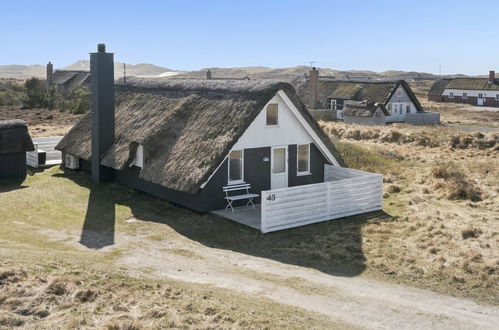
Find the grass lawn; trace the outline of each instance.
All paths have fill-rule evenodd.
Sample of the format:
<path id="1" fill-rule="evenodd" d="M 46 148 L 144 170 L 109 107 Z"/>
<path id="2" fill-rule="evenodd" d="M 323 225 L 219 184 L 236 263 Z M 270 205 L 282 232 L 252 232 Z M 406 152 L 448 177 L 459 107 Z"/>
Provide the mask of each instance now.
<path id="1" fill-rule="evenodd" d="M 480 303 L 498 305 L 498 261 L 497 256 L 499 224 L 497 159 L 491 151 L 472 148 L 450 151 L 447 146 L 402 145 L 394 143 L 351 140 L 338 145 L 349 166 L 385 174 L 385 210 L 273 233 L 265 234 L 211 214 L 198 214 L 116 184 L 95 185 L 86 173 L 53 168 L 30 175 L 20 186 L 2 181 L 0 189 L 0 327 L 24 326 L 30 328 L 49 328 L 62 324 L 83 328 L 106 327 L 110 329 L 152 327 L 230 328 L 235 327 L 280 328 L 297 328 L 352 327 L 321 315 L 274 302 L 261 296 L 217 288 L 204 282 L 203 267 L 217 270 L 221 277 L 226 272 L 287 286 L 313 295 L 320 289 L 290 275 L 274 276 L 264 272 L 253 273 L 241 266 L 253 259 L 297 266 L 327 274 L 349 277 L 360 276 L 425 288 L 452 295 L 471 298 Z M 151 265 L 163 267 L 164 271 L 181 281 L 163 279 Z M 480 194 L 479 200 L 470 200 L 462 183 Z M 220 270 L 216 262 L 237 256 L 236 265 L 230 261 Z M 440 166 L 443 155 L 453 166 Z M 454 167 L 462 172 L 448 170 Z"/>

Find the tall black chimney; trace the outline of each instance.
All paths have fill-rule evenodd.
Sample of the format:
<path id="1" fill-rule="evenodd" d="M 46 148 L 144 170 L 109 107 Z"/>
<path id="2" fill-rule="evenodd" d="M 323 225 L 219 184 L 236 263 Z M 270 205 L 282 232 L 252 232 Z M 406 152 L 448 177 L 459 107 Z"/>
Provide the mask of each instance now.
<path id="1" fill-rule="evenodd" d="M 92 175 L 92 181 L 99 183 L 113 180 L 113 169 L 101 166 L 100 163 L 105 152 L 113 145 L 115 136 L 115 104 L 114 81 L 114 68 L 113 53 L 106 53 L 105 44 L 98 44 L 98 49 L 96 53 L 90 53 L 91 91 L 91 101 L 92 105 L 91 114 L 91 129 L 92 151 L 91 155 Z"/>
<path id="2" fill-rule="evenodd" d="M 52 85 L 53 81 L 53 65 L 49 60 L 49 62 L 46 67 L 46 78 L 47 84 L 48 86 Z"/>

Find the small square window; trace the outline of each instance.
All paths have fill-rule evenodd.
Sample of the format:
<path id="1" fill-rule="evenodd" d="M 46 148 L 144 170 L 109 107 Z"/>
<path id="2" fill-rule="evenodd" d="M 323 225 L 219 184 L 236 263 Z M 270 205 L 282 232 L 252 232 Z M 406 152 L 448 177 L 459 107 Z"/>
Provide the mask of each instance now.
<path id="1" fill-rule="evenodd" d="M 452 98 L 450 99 L 454 98 L 454 93 L 452 92 L 449 93 L 449 98 Z"/>
<path id="2" fill-rule="evenodd" d="M 480 93 L 479 92 L 478 97 L 479 99 L 483 98 L 484 94 Z"/>
<path id="3" fill-rule="evenodd" d="M 463 94 L 462 98 L 465 99 L 469 98 L 468 97 L 467 93 L 463 93 Z"/>
<path id="4" fill-rule="evenodd" d="M 399 89 L 397 91 L 397 96 L 402 96 L 402 91 L 403 90 Z"/>
<path id="5" fill-rule="evenodd" d="M 270 104 L 267 106 L 266 113 L 266 125 L 269 126 L 274 126 L 278 125 L 278 104 Z"/>
<path id="6" fill-rule="evenodd" d="M 300 174 L 309 173 L 310 169 L 309 170 L 310 164 L 310 145 L 308 144 L 304 144 L 302 145 L 298 145 L 297 150 L 297 170 L 298 174 Z"/>

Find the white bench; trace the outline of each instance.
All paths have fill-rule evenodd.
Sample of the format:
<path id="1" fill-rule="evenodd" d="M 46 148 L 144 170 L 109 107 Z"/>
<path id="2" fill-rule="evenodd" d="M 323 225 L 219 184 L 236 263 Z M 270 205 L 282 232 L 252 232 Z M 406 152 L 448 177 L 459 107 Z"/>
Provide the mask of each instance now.
<path id="1" fill-rule="evenodd" d="M 250 187 L 252 186 L 248 183 L 243 183 L 245 184 L 238 184 L 226 186 L 223 187 L 223 191 L 226 195 L 225 199 L 227 200 L 228 205 L 226 206 L 226 210 L 230 207 L 233 213 L 234 210 L 232 204 L 235 201 L 239 200 L 248 199 L 249 200 L 247 204 L 245 205 L 249 206 L 251 205 L 254 209 L 253 198 L 260 196 L 257 194 L 253 194 L 249 192 Z M 245 194 L 235 195 L 230 196 L 228 192 L 233 192 L 235 191 L 246 191 L 246 193 Z"/>

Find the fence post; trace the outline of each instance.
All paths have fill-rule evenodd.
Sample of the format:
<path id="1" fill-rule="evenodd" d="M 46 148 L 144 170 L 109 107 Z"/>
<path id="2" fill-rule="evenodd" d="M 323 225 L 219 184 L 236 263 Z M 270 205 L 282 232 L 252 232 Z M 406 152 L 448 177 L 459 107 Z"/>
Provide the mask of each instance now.
<path id="1" fill-rule="evenodd" d="M 380 180 L 379 184 L 380 194 L 380 208 L 383 209 L 383 180 L 384 176 L 380 174 L 379 176 Z"/>
<path id="2" fill-rule="evenodd" d="M 266 221 L 266 205 L 267 199 L 266 201 L 265 191 L 261 191 L 261 211 L 260 218 L 261 216 L 260 223 L 260 231 L 263 233 L 265 233 Z"/>

